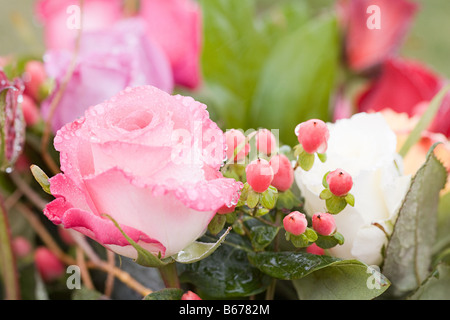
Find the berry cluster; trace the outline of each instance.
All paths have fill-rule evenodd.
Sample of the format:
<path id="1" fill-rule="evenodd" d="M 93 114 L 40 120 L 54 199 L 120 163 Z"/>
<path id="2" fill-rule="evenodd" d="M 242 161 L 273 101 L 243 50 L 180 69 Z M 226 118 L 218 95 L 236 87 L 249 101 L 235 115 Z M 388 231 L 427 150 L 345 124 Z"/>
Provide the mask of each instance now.
<path id="1" fill-rule="evenodd" d="M 253 243 L 255 235 L 250 231 L 247 223 L 252 217 L 277 228 L 284 228 L 286 240 L 298 248 L 306 248 L 307 252 L 315 254 L 324 254 L 324 250 L 339 245 L 343 244 L 344 238 L 337 230 L 334 215 L 344 209 L 347 204 L 354 205 L 354 197 L 350 193 L 353 183 L 351 175 L 339 168 L 326 174 L 322 182 L 324 188 L 319 197 L 324 200 L 328 211 L 315 213 L 311 216 L 302 213 L 301 201 L 291 190 L 294 180 L 294 169 L 309 171 L 313 167 L 316 157 L 323 163 L 327 160 L 326 153 L 330 134 L 327 125 L 319 119 L 312 119 L 298 125 L 295 130 L 299 144 L 292 149 L 288 148 L 279 148 L 276 138 L 272 132 L 266 129 L 261 129 L 246 135 L 241 131 L 236 129 L 229 130 L 225 133 L 227 148 L 227 156 L 226 163 L 222 170 L 223 175 L 244 182 L 244 186 L 238 203 L 220 208 L 208 228 L 211 233 L 216 234 L 220 232 L 226 223 L 231 223 L 234 231 L 243 235 L 248 234 Z M 263 250 L 260 245 L 257 250 Z"/>

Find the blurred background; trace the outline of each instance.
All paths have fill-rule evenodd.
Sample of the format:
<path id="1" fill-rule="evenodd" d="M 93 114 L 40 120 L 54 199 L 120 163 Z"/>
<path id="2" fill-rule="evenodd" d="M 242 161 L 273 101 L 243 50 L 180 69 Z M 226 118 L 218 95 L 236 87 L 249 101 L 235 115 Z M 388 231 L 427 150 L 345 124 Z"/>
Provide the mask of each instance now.
<path id="1" fill-rule="evenodd" d="M 406 38 L 401 50 L 402 55 L 420 60 L 425 62 L 432 68 L 445 76 L 450 77 L 450 63 L 447 62 L 450 55 L 450 42 L 446 31 L 450 31 L 450 20 L 448 19 L 450 12 L 450 1 L 446 0 L 414 0 L 420 5 L 420 9 L 415 17 L 412 28 Z M 15 54 L 28 54 L 31 52 L 42 53 L 44 48 L 40 25 L 33 16 L 33 6 L 34 0 L 19 0 L 15 1 L 5 0 L 0 0 L 0 43 L 2 44 L 0 48 L 0 55 Z M 298 0 L 317 6 L 329 6 L 335 0 Z M 273 3 L 278 0 L 259 0 L 262 6 L 266 3 Z"/>

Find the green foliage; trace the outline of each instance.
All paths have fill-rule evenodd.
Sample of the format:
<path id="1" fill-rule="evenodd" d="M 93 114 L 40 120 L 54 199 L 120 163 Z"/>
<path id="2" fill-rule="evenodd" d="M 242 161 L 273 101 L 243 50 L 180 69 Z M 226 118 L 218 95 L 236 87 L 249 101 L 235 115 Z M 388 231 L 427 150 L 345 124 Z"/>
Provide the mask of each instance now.
<path id="1" fill-rule="evenodd" d="M 297 1 L 286 1 L 261 8 L 260 3 L 253 0 L 220 0 L 216 1 L 200 0 L 203 12 L 204 38 L 202 61 L 205 88 L 198 97 L 205 102 L 223 128 L 241 128 L 246 129 L 262 127 L 271 128 L 279 128 L 281 132 L 280 139 L 286 143 L 291 143 L 295 138 L 292 133 L 296 124 L 311 117 L 329 119 L 328 106 L 337 70 L 339 51 L 336 20 L 332 16 L 316 17 L 305 3 Z"/>
<path id="2" fill-rule="evenodd" d="M 437 218 L 437 212 L 439 200 L 439 192 L 445 185 L 447 174 L 445 167 L 437 159 L 433 152 L 435 145 L 429 151 L 426 161 L 416 174 L 407 193 L 399 212 L 392 235 L 386 250 L 386 255 L 383 268 L 383 272 L 393 283 L 392 295 L 401 296 L 412 290 L 416 289 L 428 276 L 433 252 L 433 246 L 436 238 Z"/>

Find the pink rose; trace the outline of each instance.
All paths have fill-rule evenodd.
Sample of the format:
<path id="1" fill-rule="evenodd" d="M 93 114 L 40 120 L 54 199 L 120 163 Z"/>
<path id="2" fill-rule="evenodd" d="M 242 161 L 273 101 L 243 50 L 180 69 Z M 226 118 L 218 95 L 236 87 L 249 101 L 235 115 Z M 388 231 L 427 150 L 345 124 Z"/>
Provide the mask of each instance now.
<path id="1" fill-rule="evenodd" d="M 57 134 L 54 141 L 55 148 L 60 152 L 61 168 L 63 172 L 50 179 L 51 192 L 57 198 L 44 209 L 45 215 L 56 224 L 79 231 L 119 254 L 135 259 L 137 253 L 105 214 L 110 215 L 133 240 L 149 251 L 167 257 L 179 252 L 203 234 L 208 224 L 220 207 L 237 203 L 242 183 L 223 177 L 219 170 L 225 158 L 225 145 L 224 134 L 210 118 L 205 106 L 190 97 L 173 96 L 152 86 L 141 86 L 124 90 L 109 100 L 90 108 L 82 118 L 64 126 Z"/>
<path id="2" fill-rule="evenodd" d="M 192 89 L 198 87 L 200 83 L 200 74 L 199 59 L 201 52 L 201 38 L 202 32 L 201 15 L 201 11 L 197 2 L 190 0 L 147 0 L 141 1 L 140 16 L 147 21 L 147 35 L 161 45 L 170 60 L 173 70 L 175 83 Z"/>
<path id="3" fill-rule="evenodd" d="M 52 120 L 52 127 L 55 132 L 67 123 L 71 122 L 84 114 L 85 110 L 92 106 L 102 102 L 128 86 L 152 85 L 168 92 L 172 91 L 173 87 L 172 76 L 169 62 L 163 52 L 145 37 L 145 27 L 142 20 L 135 18 L 120 21 L 108 30 L 92 32 L 84 32 L 75 69 L 71 78 L 58 105 Z M 65 76 L 72 59 L 72 53 L 64 50 L 56 50 L 47 52 L 45 59 L 47 71 L 50 77 L 56 79 L 56 87 L 51 96 L 45 100 L 42 106 L 42 112 L 46 119 L 50 106 Z"/>
<path id="4" fill-rule="evenodd" d="M 77 11 L 76 7 L 80 4 L 79 0 L 38 0 L 36 4 L 35 10 L 37 18 L 44 24 L 44 36 L 46 48 L 50 50 L 63 49 L 73 49 L 78 32 L 76 24 L 77 18 L 81 17 Z M 78 21 L 82 23 L 83 28 L 83 32 L 105 30 L 121 19 L 123 15 L 122 0 L 85 0 L 83 8 L 83 21 Z"/>
<path id="5" fill-rule="evenodd" d="M 176 84 L 193 89 L 199 87 L 201 74 L 199 63 L 201 51 L 201 38 L 202 34 L 201 13 L 199 5 L 193 0 L 146 0 L 140 2 L 139 10 L 135 15 L 145 20 L 147 37 L 163 51 L 170 63 L 173 75 L 173 80 Z M 73 49 L 78 30 L 69 27 L 77 13 L 71 10 L 71 6 L 80 4 L 78 0 L 39 0 L 36 6 L 36 13 L 44 28 L 44 35 L 47 48 L 51 50 L 58 49 Z M 107 30 L 117 22 L 125 18 L 122 0 L 84 0 L 82 28 L 84 32 Z"/>
<path id="6" fill-rule="evenodd" d="M 417 9 L 417 5 L 413 2 L 405 0 L 340 0 L 338 3 L 338 11 L 341 23 L 343 27 L 345 35 L 345 52 L 347 63 L 352 70 L 359 71 L 365 70 L 382 62 L 393 54 L 397 50 L 410 26 L 414 15 Z M 373 11 L 372 8 L 379 11 Z M 379 22 L 378 26 L 375 24 Z"/>

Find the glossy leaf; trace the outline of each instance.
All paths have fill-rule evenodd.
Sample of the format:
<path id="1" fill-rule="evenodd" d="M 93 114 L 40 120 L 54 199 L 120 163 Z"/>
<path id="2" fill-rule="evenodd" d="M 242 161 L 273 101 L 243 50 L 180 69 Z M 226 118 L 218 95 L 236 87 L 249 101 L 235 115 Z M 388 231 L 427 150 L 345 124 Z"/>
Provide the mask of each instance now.
<path id="1" fill-rule="evenodd" d="M 393 283 L 392 295 L 399 296 L 418 287 L 428 276 L 436 236 L 437 222 L 437 212 L 440 190 L 444 187 L 447 177 L 446 169 L 433 153 L 434 145 L 428 153 L 425 163 L 417 172 L 412 181 L 399 212 L 390 240 L 386 249 L 386 255 L 384 263 L 383 272 Z"/>
<path id="2" fill-rule="evenodd" d="M 178 253 L 174 258 L 177 262 L 182 263 L 193 263 L 204 259 L 210 255 L 222 244 L 226 237 L 232 228 L 228 228 L 220 237 L 216 242 L 212 243 L 208 243 L 196 241 L 183 250 Z"/>
<path id="3" fill-rule="evenodd" d="M 259 269 L 250 264 L 247 257 L 247 252 L 251 252 L 251 245 L 237 234 L 231 233 L 225 242 L 208 258 L 192 264 L 182 265 L 183 269 L 180 275 L 180 280 L 186 282 L 192 283 L 201 295 L 217 299 L 243 297 L 257 294 L 264 291 L 270 283 L 270 278 L 262 273 Z"/>
<path id="4" fill-rule="evenodd" d="M 270 276 L 278 279 L 287 280 L 292 280 L 300 299 L 370 299 L 378 296 L 384 292 L 389 286 L 389 281 L 380 273 L 361 262 L 356 260 L 341 260 L 337 258 L 326 256 L 316 255 L 303 252 L 260 252 L 248 256 L 251 263 Z"/>

